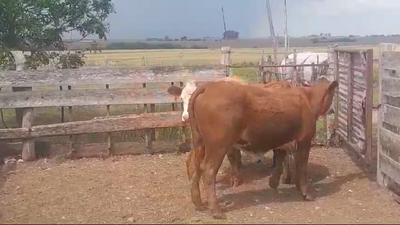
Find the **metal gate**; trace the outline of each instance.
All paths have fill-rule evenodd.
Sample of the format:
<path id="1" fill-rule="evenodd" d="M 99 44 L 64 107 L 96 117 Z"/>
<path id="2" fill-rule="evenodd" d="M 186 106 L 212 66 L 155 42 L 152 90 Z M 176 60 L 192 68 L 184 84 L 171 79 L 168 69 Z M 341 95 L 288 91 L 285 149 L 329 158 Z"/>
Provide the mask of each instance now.
<path id="1" fill-rule="evenodd" d="M 381 105 L 379 109 L 378 124 L 378 149 L 377 182 L 381 185 L 386 187 L 400 195 L 400 45 L 392 44 L 381 44 L 380 51 L 380 64 L 379 77 L 380 85 L 379 89 Z"/>

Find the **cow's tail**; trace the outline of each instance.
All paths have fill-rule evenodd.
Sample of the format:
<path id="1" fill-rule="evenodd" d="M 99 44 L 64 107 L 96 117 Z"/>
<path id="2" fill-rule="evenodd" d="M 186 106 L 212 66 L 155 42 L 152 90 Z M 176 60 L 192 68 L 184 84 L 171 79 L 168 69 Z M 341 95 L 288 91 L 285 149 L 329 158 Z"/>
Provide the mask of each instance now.
<path id="1" fill-rule="evenodd" d="M 189 104 L 188 111 L 191 129 L 192 134 L 192 138 L 193 148 L 195 149 L 204 147 L 201 135 L 200 135 L 195 116 L 194 109 L 195 102 L 198 96 L 204 92 L 206 90 L 205 89 L 204 85 L 200 85 L 193 93 L 190 99 Z"/>

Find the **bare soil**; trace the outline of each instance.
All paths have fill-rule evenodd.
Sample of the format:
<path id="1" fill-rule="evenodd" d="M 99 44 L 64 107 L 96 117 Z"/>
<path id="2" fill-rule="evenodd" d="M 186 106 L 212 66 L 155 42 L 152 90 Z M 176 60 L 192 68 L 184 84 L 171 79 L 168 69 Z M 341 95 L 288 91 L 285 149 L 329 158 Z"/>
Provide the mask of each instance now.
<path id="1" fill-rule="evenodd" d="M 305 202 L 292 185 L 281 185 L 276 191 L 268 188 L 268 179 L 272 170 L 266 165 L 251 162 L 244 156 L 245 165 L 243 173 L 244 177 L 244 184 L 235 188 L 229 187 L 226 173 L 228 164 L 226 159 L 217 178 L 217 192 L 221 202 L 231 202 L 225 209 L 228 220 L 213 220 L 208 212 L 196 212 L 190 200 L 189 186 L 184 163 L 186 156 L 173 154 L 128 156 L 116 156 L 105 159 L 84 159 L 73 161 L 41 160 L 30 163 L 11 164 L 4 167 L 0 182 L 0 220 L 2 224 L 19 223 L 398 223 L 400 219 L 400 205 L 395 201 L 390 193 L 376 184 L 367 172 L 361 170 L 347 154 L 345 150 L 332 148 L 312 148 L 311 159 L 308 167 L 312 191 L 318 198 L 313 202 Z"/>

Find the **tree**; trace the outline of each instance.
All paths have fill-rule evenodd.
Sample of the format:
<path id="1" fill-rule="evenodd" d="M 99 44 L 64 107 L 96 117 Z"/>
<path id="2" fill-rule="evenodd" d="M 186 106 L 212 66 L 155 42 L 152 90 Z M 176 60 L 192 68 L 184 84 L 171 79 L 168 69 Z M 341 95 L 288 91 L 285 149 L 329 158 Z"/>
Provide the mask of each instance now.
<path id="1" fill-rule="evenodd" d="M 50 50 L 57 50 L 61 51 L 66 50 L 66 42 L 63 41 L 63 34 L 70 32 L 77 32 L 80 36 L 81 40 L 90 35 L 96 35 L 101 39 L 106 39 L 106 35 L 109 31 L 109 25 L 105 21 L 111 13 L 115 13 L 114 6 L 111 0 L 39 0 L 32 1 L 20 0 L 0 0 L 0 59 L 13 62 L 14 60 L 10 51 L 15 50 L 29 51 L 31 54 L 29 61 L 35 61 L 34 65 L 40 64 L 45 65 L 49 64 L 49 60 L 53 58 L 60 57 L 59 53 L 50 54 L 45 51 Z M 0 66 L 8 63 L 6 62 L 0 62 Z M 29 65 L 33 69 L 36 66 Z"/>
<path id="2" fill-rule="evenodd" d="M 223 39 L 228 40 L 235 40 L 239 38 L 239 32 L 232 30 L 228 30 L 224 32 L 223 35 Z"/>

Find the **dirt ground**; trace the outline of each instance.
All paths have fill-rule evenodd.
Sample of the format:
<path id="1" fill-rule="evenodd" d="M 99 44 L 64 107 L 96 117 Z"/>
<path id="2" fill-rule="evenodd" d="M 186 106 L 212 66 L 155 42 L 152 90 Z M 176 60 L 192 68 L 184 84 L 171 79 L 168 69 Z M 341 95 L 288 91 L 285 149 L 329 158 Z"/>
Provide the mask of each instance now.
<path id="1" fill-rule="evenodd" d="M 222 202 L 232 202 L 225 209 L 228 220 L 213 220 L 208 212 L 196 212 L 191 202 L 189 192 L 189 183 L 187 179 L 184 161 L 186 156 L 173 154 L 129 156 L 116 156 L 105 159 L 84 159 L 73 161 L 40 160 L 35 162 L 13 164 L 3 168 L 0 184 L 0 220 L 2 224 L 19 223 L 384 223 L 398 223 L 400 219 L 400 205 L 396 203 L 390 193 L 378 185 L 350 159 L 345 150 L 332 148 L 312 148 L 309 166 L 309 174 L 312 184 L 312 189 L 317 198 L 314 202 L 305 202 L 292 185 L 281 185 L 276 191 L 268 188 L 268 180 L 271 170 L 267 165 L 252 163 L 245 156 L 244 179 L 244 184 L 235 188 L 228 187 L 226 172 L 228 164 L 226 158 L 217 180 L 217 192 Z"/>

